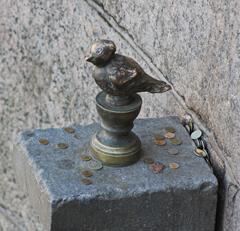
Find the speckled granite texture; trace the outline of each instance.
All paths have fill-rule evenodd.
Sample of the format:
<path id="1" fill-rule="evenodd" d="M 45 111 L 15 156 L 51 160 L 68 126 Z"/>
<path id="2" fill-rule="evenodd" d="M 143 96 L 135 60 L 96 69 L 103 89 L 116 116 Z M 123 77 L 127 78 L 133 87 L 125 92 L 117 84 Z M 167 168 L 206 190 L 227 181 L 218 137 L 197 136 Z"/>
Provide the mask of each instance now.
<path id="1" fill-rule="evenodd" d="M 157 117 L 170 114 L 181 115 L 185 110 L 193 115 L 195 120 L 204 131 L 210 148 L 215 171 L 219 178 L 221 188 L 218 218 L 218 230 L 240 231 L 239 156 L 238 141 L 240 137 L 239 130 L 240 86 L 239 79 L 240 51 L 239 20 L 240 2 L 236 0 L 208 1 L 148 1 L 144 0 L 136 1 L 93 0 L 81 1 L 71 0 L 67 1 L 1 0 L 0 15 L 0 125 L 1 132 L 0 143 L 1 154 L 0 171 L 0 230 L 24 230 L 37 231 L 41 229 L 30 209 L 28 200 L 19 190 L 15 182 L 11 158 L 13 141 L 17 131 L 37 127 L 63 126 L 73 122 L 85 124 L 98 120 L 94 107 L 94 96 L 99 90 L 91 77 L 91 67 L 83 61 L 87 48 L 92 41 L 98 38 L 112 38 L 116 43 L 119 51 L 136 59 L 149 73 L 158 78 L 166 77 L 173 85 L 175 91 L 160 95 L 143 94 L 144 104 L 140 117 Z"/>

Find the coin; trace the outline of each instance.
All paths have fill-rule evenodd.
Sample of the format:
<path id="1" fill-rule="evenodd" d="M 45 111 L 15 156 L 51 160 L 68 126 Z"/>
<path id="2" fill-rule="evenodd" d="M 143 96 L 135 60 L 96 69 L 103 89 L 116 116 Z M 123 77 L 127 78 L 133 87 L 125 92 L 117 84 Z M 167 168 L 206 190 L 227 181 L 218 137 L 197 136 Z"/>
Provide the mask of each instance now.
<path id="1" fill-rule="evenodd" d="M 103 167 L 102 163 L 98 161 L 92 160 L 93 161 L 88 162 L 88 167 L 93 170 L 99 170 L 103 168 Z"/>
<path id="2" fill-rule="evenodd" d="M 92 172 L 88 170 L 85 170 L 81 172 L 83 176 L 88 177 L 94 176 L 93 175 L 93 173 Z"/>
<path id="3" fill-rule="evenodd" d="M 47 139 L 41 138 L 40 140 L 39 138 L 39 143 L 43 145 L 45 145 L 49 144 L 49 141 Z"/>
<path id="4" fill-rule="evenodd" d="M 74 134 L 74 138 L 79 139 L 81 138 L 79 134 Z"/>
<path id="5" fill-rule="evenodd" d="M 157 145 L 164 146 L 166 143 L 166 141 L 164 140 L 155 140 L 155 144 Z"/>
<path id="6" fill-rule="evenodd" d="M 89 185 L 93 183 L 92 180 L 91 180 L 87 178 L 83 178 L 82 180 L 81 178 L 82 183 L 86 185 Z"/>
<path id="7" fill-rule="evenodd" d="M 166 132 L 175 133 L 176 131 L 176 129 L 172 127 L 167 127 L 165 128 Z"/>
<path id="8" fill-rule="evenodd" d="M 64 149 L 68 148 L 68 144 L 64 143 L 58 143 L 57 146 L 59 149 Z"/>
<path id="9" fill-rule="evenodd" d="M 203 150 L 199 148 L 196 148 L 194 154 L 195 152 L 195 155 L 199 157 L 203 157 L 207 156 L 206 152 Z"/>
<path id="10" fill-rule="evenodd" d="M 165 138 L 171 139 L 175 137 L 175 133 L 169 132 L 167 132 L 164 134 Z"/>
<path id="11" fill-rule="evenodd" d="M 173 139 L 169 139 L 171 143 L 175 145 L 179 145 L 183 143 L 182 142 L 180 139 L 176 138 L 171 138 Z"/>
<path id="12" fill-rule="evenodd" d="M 153 164 L 154 162 L 154 160 L 153 159 L 149 157 L 146 157 L 143 159 L 144 163 L 149 164 Z"/>
<path id="13" fill-rule="evenodd" d="M 157 162 L 155 163 L 154 163 L 150 165 L 150 168 L 154 174 L 155 172 L 156 174 L 161 172 L 165 167 L 165 165 L 161 163 Z"/>
<path id="14" fill-rule="evenodd" d="M 74 133 L 75 131 L 75 129 L 70 127 L 65 127 L 64 130 L 65 132 L 70 133 Z"/>
<path id="15" fill-rule="evenodd" d="M 93 158 L 91 156 L 87 155 L 82 155 L 81 158 L 83 161 L 89 161 Z"/>
<path id="16" fill-rule="evenodd" d="M 178 154 L 178 150 L 174 148 L 172 148 L 168 150 L 168 153 L 172 155 L 177 155 Z"/>
<path id="17" fill-rule="evenodd" d="M 200 138 L 202 135 L 202 131 L 201 130 L 197 130 L 191 133 L 191 139 L 195 140 Z"/>
<path id="18" fill-rule="evenodd" d="M 154 136 L 156 140 L 164 140 L 165 138 L 165 137 L 159 134 L 155 134 Z"/>
<path id="19" fill-rule="evenodd" d="M 176 169 L 180 167 L 178 163 L 176 163 L 172 162 L 174 163 L 169 163 L 169 167 L 172 169 Z"/>

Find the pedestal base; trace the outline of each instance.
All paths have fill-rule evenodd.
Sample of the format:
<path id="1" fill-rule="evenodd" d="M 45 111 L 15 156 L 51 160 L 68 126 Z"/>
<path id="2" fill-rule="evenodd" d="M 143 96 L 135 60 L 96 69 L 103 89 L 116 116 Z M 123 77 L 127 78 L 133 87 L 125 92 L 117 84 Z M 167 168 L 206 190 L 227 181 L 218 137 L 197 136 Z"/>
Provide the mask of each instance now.
<path id="1" fill-rule="evenodd" d="M 93 171 L 93 176 L 89 178 L 93 183 L 87 186 L 81 181 L 83 177 L 82 172 L 88 167 L 88 162 L 81 159 L 82 155 L 92 155 L 90 149 L 89 142 L 94 133 L 100 129 L 99 125 L 95 124 L 87 126 L 73 126 L 76 133 L 67 133 L 62 128 L 56 129 L 34 130 L 33 133 L 22 132 L 14 154 L 14 160 L 16 167 L 16 174 L 18 182 L 29 195 L 31 203 L 39 215 L 41 221 L 44 225 L 46 231 L 74 231 L 78 230 L 89 231 L 179 231 L 214 231 L 217 196 L 217 181 L 212 172 L 204 160 L 194 155 L 194 145 L 189 136 L 176 117 L 169 117 L 169 118 L 136 120 L 134 131 L 140 138 L 142 142 L 142 151 L 143 155 L 139 161 L 132 165 L 120 168 L 104 166 L 101 170 Z M 164 127 L 175 127 L 177 136 L 184 142 L 180 145 L 175 146 L 168 141 L 165 146 L 154 145 L 153 134 L 164 133 Z M 160 174 L 155 174 L 143 160 L 146 156 L 166 165 L 165 169 Z M 168 150 L 173 147 L 178 149 L 179 155 L 169 155 Z M 168 167 L 170 162 L 177 162 L 180 167 L 174 170 Z M 57 143 L 65 143 L 69 145 L 66 149 L 59 149 Z M 38 143 L 41 138 L 47 139 L 50 143 L 46 145 Z"/>

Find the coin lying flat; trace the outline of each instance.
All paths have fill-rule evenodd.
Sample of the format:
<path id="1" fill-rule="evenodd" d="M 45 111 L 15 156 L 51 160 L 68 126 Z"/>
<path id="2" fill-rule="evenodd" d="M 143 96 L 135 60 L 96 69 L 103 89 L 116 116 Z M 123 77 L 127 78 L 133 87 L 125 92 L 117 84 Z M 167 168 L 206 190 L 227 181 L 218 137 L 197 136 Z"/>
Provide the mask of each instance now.
<path id="1" fill-rule="evenodd" d="M 82 180 L 81 178 L 82 183 L 86 185 L 89 185 L 93 183 L 92 180 L 91 180 L 87 178 L 83 178 Z"/>
<path id="2" fill-rule="evenodd" d="M 155 163 L 154 163 L 150 165 L 150 170 L 151 168 L 152 172 L 156 174 L 161 172 L 165 167 L 165 165 L 161 163 L 157 162 Z"/>
<path id="3" fill-rule="evenodd" d="M 93 173 L 92 172 L 88 170 L 85 170 L 81 172 L 83 176 L 88 177 L 94 176 L 93 175 Z"/>
<path id="4" fill-rule="evenodd" d="M 65 132 L 70 133 L 74 133 L 75 131 L 75 129 L 71 127 L 65 127 L 64 130 Z"/>
<path id="5" fill-rule="evenodd" d="M 203 157 L 207 156 L 206 152 L 203 150 L 199 148 L 196 148 L 194 154 L 195 152 L 195 155 L 199 157 Z"/>
<path id="6" fill-rule="evenodd" d="M 179 152 L 177 149 L 173 148 L 167 150 L 169 154 L 173 155 L 177 155 Z"/>
<path id="7" fill-rule="evenodd" d="M 81 138 L 79 134 L 74 134 L 74 138 L 79 139 Z"/>
<path id="8" fill-rule="evenodd" d="M 165 138 L 171 139 L 175 137 L 175 133 L 169 132 L 167 132 L 164 134 Z"/>
<path id="9" fill-rule="evenodd" d="M 49 143 L 50 142 L 46 139 L 43 138 L 39 139 L 39 143 L 43 145 L 48 145 Z"/>
<path id="10" fill-rule="evenodd" d="M 157 146 L 158 145 L 162 146 L 166 144 L 166 140 L 164 139 L 155 139 L 154 142 Z"/>
<path id="11" fill-rule="evenodd" d="M 154 160 L 153 159 L 149 157 L 145 157 L 143 160 L 144 163 L 149 164 L 153 164 L 154 162 Z"/>
<path id="12" fill-rule="evenodd" d="M 155 134 L 154 137 L 156 140 L 164 140 L 165 138 L 165 137 L 159 134 Z"/>
<path id="13" fill-rule="evenodd" d="M 87 155 L 82 155 L 81 158 L 83 161 L 89 161 L 93 158 L 91 156 Z"/>
<path id="14" fill-rule="evenodd" d="M 58 143 L 57 146 L 59 149 L 64 149 L 68 148 L 68 144 L 64 143 Z"/>
<path id="15" fill-rule="evenodd" d="M 169 167 L 172 169 L 176 169 L 180 167 L 181 166 L 177 163 L 172 162 L 174 163 L 169 163 Z"/>
<path id="16" fill-rule="evenodd" d="M 166 132 L 175 133 L 176 131 L 176 129 L 172 127 L 167 127 L 165 128 Z"/>
<path id="17" fill-rule="evenodd" d="M 182 141 L 178 138 L 173 138 L 168 140 L 170 140 L 170 142 L 174 145 L 178 145 L 182 144 Z"/>
<path id="18" fill-rule="evenodd" d="M 93 170 L 99 170 L 103 168 L 103 166 L 101 162 L 95 160 L 91 160 L 93 161 L 88 162 L 88 167 Z"/>
<path id="19" fill-rule="evenodd" d="M 197 130 L 191 133 L 191 139 L 195 140 L 200 138 L 202 135 L 202 131 L 201 130 Z"/>

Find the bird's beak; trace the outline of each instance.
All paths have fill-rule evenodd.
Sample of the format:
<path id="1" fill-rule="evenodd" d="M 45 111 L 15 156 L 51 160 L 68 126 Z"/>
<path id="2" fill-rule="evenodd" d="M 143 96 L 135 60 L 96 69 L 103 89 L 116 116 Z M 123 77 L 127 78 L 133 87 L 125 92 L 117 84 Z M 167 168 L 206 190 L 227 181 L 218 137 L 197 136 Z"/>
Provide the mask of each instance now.
<path id="1" fill-rule="evenodd" d="M 94 61 L 93 60 L 93 57 L 91 56 L 88 57 L 87 58 L 86 56 L 85 61 L 90 62 Z"/>

